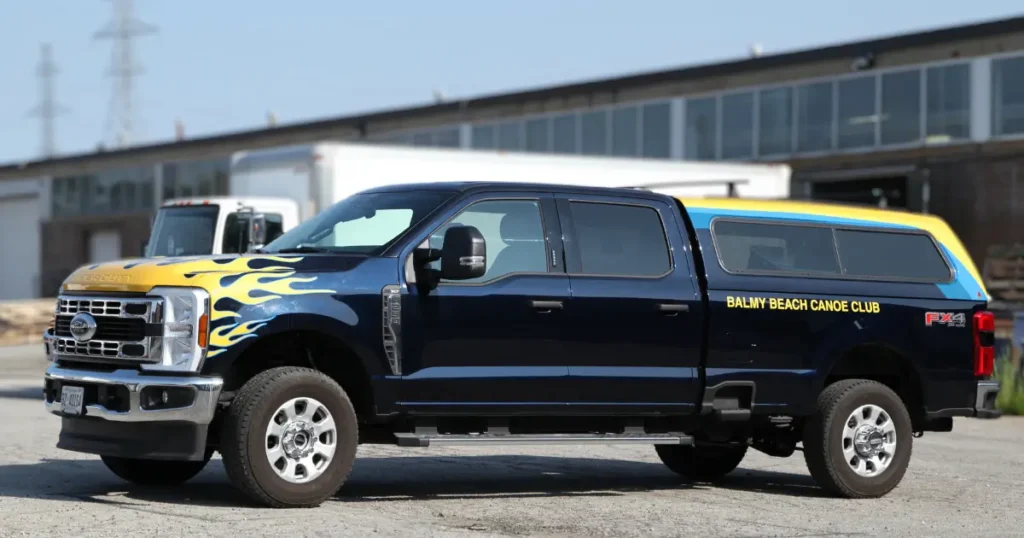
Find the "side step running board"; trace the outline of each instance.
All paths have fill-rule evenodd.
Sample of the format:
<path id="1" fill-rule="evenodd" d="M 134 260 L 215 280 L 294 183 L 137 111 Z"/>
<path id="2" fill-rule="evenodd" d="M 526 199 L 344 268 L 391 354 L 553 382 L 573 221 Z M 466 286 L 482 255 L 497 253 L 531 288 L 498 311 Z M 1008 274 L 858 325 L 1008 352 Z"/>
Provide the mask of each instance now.
<path id="1" fill-rule="evenodd" d="M 419 447 L 465 445 L 534 445 L 557 444 L 599 444 L 692 445 L 694 439 L 690 436 L 682 433 L 656 434 L 549 434 L 534 435 L 514 434 L 486 434 L 464 435 L 394 433 L 399 447 Z"/>

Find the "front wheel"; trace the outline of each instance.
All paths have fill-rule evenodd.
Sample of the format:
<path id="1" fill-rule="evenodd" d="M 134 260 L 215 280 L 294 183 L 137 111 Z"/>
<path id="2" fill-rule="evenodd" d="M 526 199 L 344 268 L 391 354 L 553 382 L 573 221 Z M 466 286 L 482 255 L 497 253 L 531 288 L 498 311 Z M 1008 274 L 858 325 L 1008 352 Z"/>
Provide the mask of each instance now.
<path id="1" fill-rule="evenodd" d="M 109 456 L 100 456 L 103 463 L 117 476 L 127 481 L 138 485 L 149 486 L 168 486 L 181 484 L 196 476 L 206 465 L 210 459 L 209 454 L 203 461 L 173 461 L 138 459 L 125 458 Z"/>
<path id="2" fill-rule="evenodd" d="M 225 417 L 221 434 L 221 453 L 228 476 L 235 486 L 258 504 L 271 507 L 312 507 L 321 504 L 342 486 L 353 466 L 358 442 L 358 425 L 353 406 L 342 388 L 334 380 L 319 372 L 308 368 L 282 367 L 262 372 L 246 383 L 238 392 Z"/>
<path id="3" fill-rule="evenodd" d="M 747 449 L 746 445 L 731 447 L 702 446 L 656 445 L 656 451 L 659 457 L 668 468 L 676 473 L 692 480 L 703 481 L 714 481 L 720 479 L 735 469 L 745 456 Z"/>
<path id="4" fill-rule="evenodd" d="M 910 416 L 902 400 L 887 386 L 870 380 L 852 379 L 837 382 L 827 387 L 818 398 L 817 407 L 804 429 L 804 457 L 811 475 L 820 485 L 838 495 L 849 498 L 872 498 L 884 496 L 898 485 L 908 468 L 912 450 L 912 430 Z"/>

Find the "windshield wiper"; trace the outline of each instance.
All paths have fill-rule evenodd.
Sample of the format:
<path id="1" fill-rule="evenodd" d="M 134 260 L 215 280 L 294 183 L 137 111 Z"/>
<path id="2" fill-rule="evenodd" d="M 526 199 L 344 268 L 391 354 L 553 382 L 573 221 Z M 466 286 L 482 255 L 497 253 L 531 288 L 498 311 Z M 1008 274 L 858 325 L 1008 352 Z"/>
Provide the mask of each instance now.
<path id="1" fill-rule="evenodd" d="M 317 247 L 305 245 L 299 245 L 295 247 L 280 249 L 272 253 L 277 253 L 281 254 L 288 253 L 320 253 L 331 252 L 330 249 L 323 247 Z"/>

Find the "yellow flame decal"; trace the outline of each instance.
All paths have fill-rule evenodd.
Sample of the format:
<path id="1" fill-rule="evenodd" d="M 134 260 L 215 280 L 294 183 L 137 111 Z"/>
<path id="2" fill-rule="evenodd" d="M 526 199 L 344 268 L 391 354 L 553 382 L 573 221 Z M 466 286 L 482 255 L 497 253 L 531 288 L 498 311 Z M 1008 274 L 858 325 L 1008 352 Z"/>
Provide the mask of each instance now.
<path id="1" fill-rule="evenodd" d="M 239 306 L 257 306 L 289 296 L 336 293 L 329 289 L 295 289 L 295 285 L 312 283 L 318 279 L 314 276 L 297 276 L 296 264 L 304 257 L 270 256 L 241 256 L 232 258 L 220 257 L 164 258 L 140 260 L 126 260 L 82 267 L 65 280 L 64 291 L 111 291 L 145 293 L 158 286 L 178 286 L 201 287 L 209 293 L 211 303 L 210 324 L 228 318 L 235 318 L 235 322 L 210 329 L 208 358 L 220 354 L 227 348 L 243 340 L 251 338 L 273 318 L 247 320 L 238 312 Z M 229 299 L 228 304 L 218 304 L 223 299 Z"/>

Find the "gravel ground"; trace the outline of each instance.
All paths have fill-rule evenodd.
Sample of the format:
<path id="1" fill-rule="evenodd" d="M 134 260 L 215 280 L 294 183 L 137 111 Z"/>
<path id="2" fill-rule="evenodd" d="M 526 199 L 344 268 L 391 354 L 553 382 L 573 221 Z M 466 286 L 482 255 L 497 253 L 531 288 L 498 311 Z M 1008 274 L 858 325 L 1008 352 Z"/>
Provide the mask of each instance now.
<path id="1" fill-rule="evenodd" d="M 996 421 L 958 420 L 953 433 L 931 434 L 916 440 L 911 467 L 901 486 L 881 500 L 851 501 L 826 497 L 810 480 L 800 456 L 779 460 L 753 451 L 738 469 L 719 485 L 683 483 L 661 465 L 651 447 L 581 446 L 402 449 L 376 446 L 362 448 L 351 479 L 335 499 L 314 510 L 268 510 L 248 507 L 227 481 L 218 459 L 184 487 L 167 490 L 138 488 L 119 481 L 94 457 L 54 449 L 60 419 L 45 415 L 38 397 L 43 361 L 35 347 L 0 349 L 0 526 L 0 536 L 104 536 L 363 536 L 371 534 L 413 536 L 833 536 L 1010 536 L 1024 533 L 1018 513 L 1024 490 L 1024 420 L 1007 418 Z"/>

